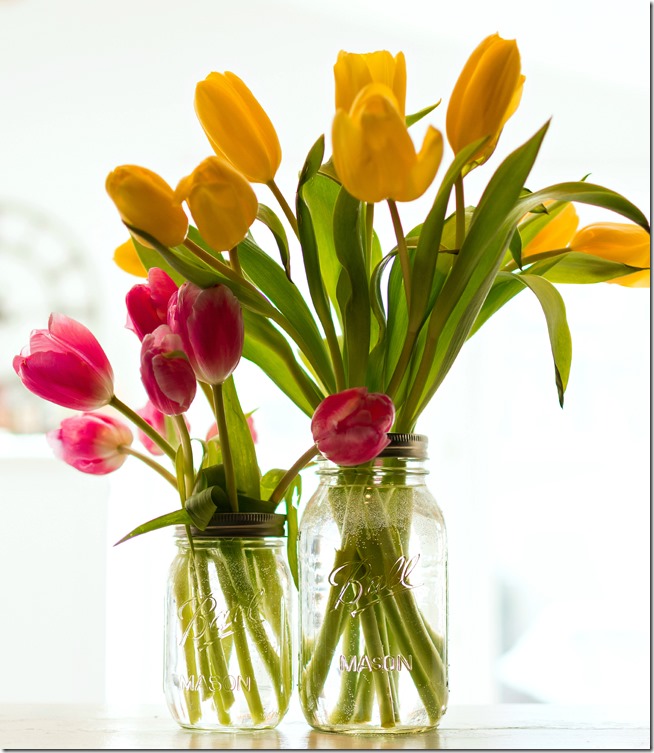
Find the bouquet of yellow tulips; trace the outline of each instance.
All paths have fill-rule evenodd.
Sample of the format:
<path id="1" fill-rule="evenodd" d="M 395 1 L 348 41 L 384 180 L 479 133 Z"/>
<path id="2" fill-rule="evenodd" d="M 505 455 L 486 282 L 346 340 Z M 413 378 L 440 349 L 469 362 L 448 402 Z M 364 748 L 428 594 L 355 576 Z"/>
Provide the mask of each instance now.
<path id="1" fill-rule="evenodd" d="M 483 168 L 494 153 L 506 122 L 517 112 L 525 80 L 517 44 L 493 34 L 481 42 L 464 66 L 447 105 L 444 129 L 454 157 L 432 190 L 444 156 L 444 137 L 430 124 L 419 149 L 413 142 L 411 126 L 438 111 L 435 104 L 407 115 L 405 55 L 383 51 L 366 54 L 339 53 L 335 66 L 335 111 L 331 134 L 332 155 L 326 156 L 324 135 L 315 141 L 300 172 L 292 201 L 274 181 L 283 155 L 274 126 L 246 84 L 233 73 L 212 73 L 196 86 L 196 113 L 214 152 L 173 188 L 160 177 L 142 167 L 122 166 L 109 175 L 106 187 L 132 237 L 115 255 L 120 266 L 139 275 L 154 267 L 201 287 L 226 286 L 242 304 L 244 322 L 243 356 L 253 362 L 309 417 L 334 394 L 365 400 L 381 392 L 394 408 L 383 417 L 383 431 L 413 433 L 420 416 L 447 375 L 461 348 L 497 311 L 525 288 L 535 295 L 542 307 L 551 345 L 558 398 L 563 403 L 571 362 L 571 341 L 563 299 L 555 284 L 610 282 L 628 286 L 649 286 L 649 224 L 642 212 L 619 193 L 584 180 L 563 182 L 535 190 L 526 186 L 548 128 L 547 123 L 498 164 L 476 204 L 465 203 L 465 180 L 471 171 Z M 441 667 L 412 676 L 425 709 L 418 726 L 435 725 L 446 704 L 444 637 L 432 629 L 408 593 L 399 601 L 387 593 L 383 609 L 368 613 L 360 635 L 381 635 L 381 652 L 408 639 L 413 625 L 418 625 L 425 667 Z M 338 465 L 367 467 L 381 448 L 371 440 L 372 411 L 359 411 L 356 427 L 325 407 L 319 423 L 329 442 L 315 434 L 303 456 L 288 464 L 283 489 L 316 454 L 316 446 Z M 402 727 L 398 693 L 360 684 L 361 705 L 335 714 L 345 726 L 356 716 L 372 718 L 372 696 L 377 693 L 381 727 Z M 332 653 L 302 665 L 300 680 L 305 710 L 316 709 Z M 404 536 L 392 534 L 380 544 L 368 539 L 365 556 L 372 567 L 402 561 Z M 594 205 L 622 216 L 629 222 L 596 224 L 579 229 L 574 202 Z M 403 228 L 401 206 L 433 190 L 433 200 L 422 224 Z M 362 543 L 348 529 L 349 513 L 364 500 L 352 494 L 338 525 L 351 554 L 363 558 Z M 344 619 L 326 619 L 320 643 L 334 651 L 342 633 L 354 635 Z M 395 233 L 389 245 L 375 233 L 375 216 L 386 202 Z M 259 200 L 251 184 L 267 186 L 282 215 Z M 292 506 L 287 510 L 291 553 L 295 547 L 296 515 Z M 265 252 L 259 233 L 274 239 L 279 259 Z M 307 299 L 296 285 L 301 274 L 308 287 Z M 290 263 L 298 248 L 302 264 Z"/>

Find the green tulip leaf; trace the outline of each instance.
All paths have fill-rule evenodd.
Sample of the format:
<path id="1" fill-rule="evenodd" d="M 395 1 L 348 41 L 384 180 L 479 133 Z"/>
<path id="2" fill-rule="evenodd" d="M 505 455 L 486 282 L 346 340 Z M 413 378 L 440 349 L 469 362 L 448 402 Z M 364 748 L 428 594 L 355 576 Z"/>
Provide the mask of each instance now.
<path id="1" fill-rule="evenodd" d="M 406 116 L 405 121 L 407 127 L 411 126 L 418 122 L 438 107 L 442 101 L 440 98 L 435 104 L 428 106 L 413 114 Z"/>
<path id="2" fill-rule="evenodd" d="M 230 376 L 224 383 L 222 387 L 229 444 L 236 478 L 236 485 L 238 490 L 251 497 L 258 499 L 260 495 L 260 473 L 254 443 L 250 429 L 240 404 L 234 381 L 234 376 Z"/>
<path id="3" fill-rule="evenodd" d="M 298 187 L 298 191 L 312 178 L 316 175 L 321 167 L 324 155 L 325 141 L 324 135 L 321 135 L 312 146 L 308 154 L 299 177 Z"/>
<path id="4" fill-rule="evenodd" d="M 509 244 L 509 250 L 512 258 L 519 269 L 523 269 L 522 256 L 522 251 L 523 245 L 519 231 L 516 229 L 511 237 Z"/>
<path id="5" fill-rule="evenodd" d="M 259 203 L 257 215 L 257 219 L 265 225 L 270 230 L 274 237 L 279 249 L 282 265 L 289 280 L 291 279 L 290 256 L 288 242 L 285 229 L 281 221 L 272 209 L 263 204 Z"/>
<path id="6" fill-rule="evenodd" d="M 166 527 L 174 525 L 192 525 L 193 521 L 186 509 L 180 509 L 173 512 L 160 516 L 145 523 L 137 527 L 113 545 L 116 546 L 130 539 L 143 534 Z"/>

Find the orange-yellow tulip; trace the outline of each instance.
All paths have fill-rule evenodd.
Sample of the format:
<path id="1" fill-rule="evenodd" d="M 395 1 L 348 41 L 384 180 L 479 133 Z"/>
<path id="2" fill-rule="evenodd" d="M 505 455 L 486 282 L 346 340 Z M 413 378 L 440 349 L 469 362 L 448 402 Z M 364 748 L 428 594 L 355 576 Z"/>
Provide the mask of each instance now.
<path id="1" fill-rule="evenodd" d="M 471 55 L 464 67 L 453 90 L 446 117 L 446 127 L 448 140 L 455 154 L 476 140 L 487 136 L 491 137 L 471 159 L 471 163 L 482 164 L 492 155 L 505 124 L 518 107 L 525 78 L 521 73 L 520 55 L 515 40 L 504 40 L 497 33 L 484 39 Z"/>
<path id="2" fill-rule="evenodd" d="M 130 237 L 128 240 L 115 249 L 113 259 L 116 265 L 124 271 L 135 276 L 146 278 L 147 272 L 136 250 L 133 240 Z"/>
<path id="3" fill-rule="evenodd" d="M 376 202 L 386 199 L 401 201 L 411 201 L 422 195 L 433 181 L 442 157 L 443 141 L 439 131 L 430 126 L 425 137 L 421 150 L 417 153 L 396 102 L 396 97 L 386 85 L 374 83 L 365 87 L 358 95 L 349 113 L 338 109 L 334 120 L 332 134 L 334 165 L 339 178 L 348 192 L 361 201 Z"/>
<path id="4" fill-rule="evenodd" d="M 572 240 L 570 246 L 572 251 L 589 254 L 630 266 L 644 268 L 641 270 L 609 281 L 630 287 L 649 287 L 650 281 L 650 234 L 638 225 L 622 223 L 607 223 L 591 224 L 581 229 Z"/>
<path id="5" fill-rule="evenodd" d="M 569 204 L 547 223 L 530 242 L 523 247 L 522 254 L 523 260 L 540 253 L 566 248 L 570 243 L 578 227 L 579 218 L 573 204 Z"/>
<path id="6" fill-rule="evenodd" d="M 382 51 L 360 54 L 340 51 L 334 68 L 335 86 L 335 105 L 337 110 L 341 109 L 349 112 L 359 92 L 370 83 L 380 83 L 389 87 L 396 97 L 398 111 L 405 116 L 406 82 L 406 66 L 404 54 L 400 51 L 394 58 L 389 51 Z"/>
<path id="7" fill-rule="evenodd" d="M 251 182 L 266 184 L 273 180 L 281 161 L 281 147 L 275 130 L 268 116 L 250 90 L 240 78 L 231 72 L 220 73 L 212 72 L 205 80 L 198 83 L 195 92 L 195 107 L 198 118 L 216 154 L 226 159 Z"/>
<path id="8" fill-rule="evenodd" d="M 177 246 L 184 241 L 188 227 L 188 220 L 179 202 L 175 200 L 173 190 L 160 176 L 148 169 L 132 165 L 125 165 L 116 168 L 106 179 L 106 190 L 116 206 L 124 222 L 147 233 L 165 246 Z M 140 242 L 148 245 L 145 240 L 139 238 Z"/>
<path id="9" fill-rule="evenodd" d="M 202 237 L 217 251 L 230 250 L 244 238 L 256 217 L 258 209 L 257 197 L 245 177 L 225 160 L 218 157 L 208 157 L 190 175 L 180 181 L 175 193 L 177 200 L 186 201 Z"/>

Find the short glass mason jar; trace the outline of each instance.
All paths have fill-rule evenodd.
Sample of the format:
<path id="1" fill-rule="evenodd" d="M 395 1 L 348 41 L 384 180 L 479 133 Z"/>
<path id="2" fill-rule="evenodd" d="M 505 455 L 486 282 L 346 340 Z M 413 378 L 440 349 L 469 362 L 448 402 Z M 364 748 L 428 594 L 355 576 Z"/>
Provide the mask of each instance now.
<path id="1" fill-rule="evenodd" d="M 186 527 L 177 527 L 175 534 L 177 553 L 170 568 L 166 602 L 164 688 L 167 702 L 173 718 L 183 727 L 206 730 L 264 729 L 276 726 L 286 713 L 291 695 L 294 655 L 292 644 L 292 612 L 283 515 L 259 513 L 223 513 L 214 515 L 205 531 L 189 527 L 193 542 L 191 550 Z"/>
<path id="2" fill-rule="evenodd" d="M 446 532 L 442 513 L 425 483 L 426 437 L 414 434 L 390 434 L 390 445 L 370 464 L 353 468 L 338 467 L 326 461 L 319 461 L 320 486 L 306 507 L 299 530 L 300 624 L 300 663 L 298 683 L 301 703 L 306 720 L 316 729 L 338 732 L 418 732 L 436 727 L 447 705 L 447 563 Z"/>

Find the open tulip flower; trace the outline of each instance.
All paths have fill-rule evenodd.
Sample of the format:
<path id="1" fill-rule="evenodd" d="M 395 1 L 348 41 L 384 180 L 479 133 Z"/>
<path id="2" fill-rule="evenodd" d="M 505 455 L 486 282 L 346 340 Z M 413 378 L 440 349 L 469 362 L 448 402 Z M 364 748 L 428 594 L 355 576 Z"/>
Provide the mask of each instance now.
<path id="1" fill-rule="evenodd" d="M 48 433 L 47 438 L 57 457 L 81 472 L 97 475 L 109 474 L 121 467 L 127 457 L 125 450 L 133 442 L 133 434 L 125 423 L 110 416 L 96 413 L 84 413 L 63 420 L 59 428 Z"/>
<path id="2" fill-rule="evenodd" d="M 127 318 L 127 328 L 135 332 L 142 342 L 145 335 L 149 334 L 162 324 L 167 324 L 167 314 L 169 301 L 172 295 L 177 293 L 178 287 L 168 274 L 159 268 L 153 267 L 148 272 L 148 284 L 139 284 L 132 287 L 126 296 Z"/>
<path id="3" fill-rule="evenodd" d="M 349 112 L 359 93 L 368 85 L 372 83 L 379 83 L 388 87 L 394 94 L 397 107 L 403 118 L 405 114 L 406 88 L 406 67 L 405 56 L 401 51 L 394 58 L 390 52 L 384 50 L 365 54 L 351 53 L 343 51 L 339 52 L 334 68 L 335 88 L 335 109 Z"/>
<path id="4" fill-rule="evenodd" d="M 13 367 L 25 386 L 39 397 L 67 408 L 88 411 L 103 407 L 111 401 L 114 392 L 113 371 L 105 352 L 91 332 L 80 323 L 62 314 L 51 314 L 47 330 L 36 330 L 31 333 L 29 345 L 13 361 Z"/>

